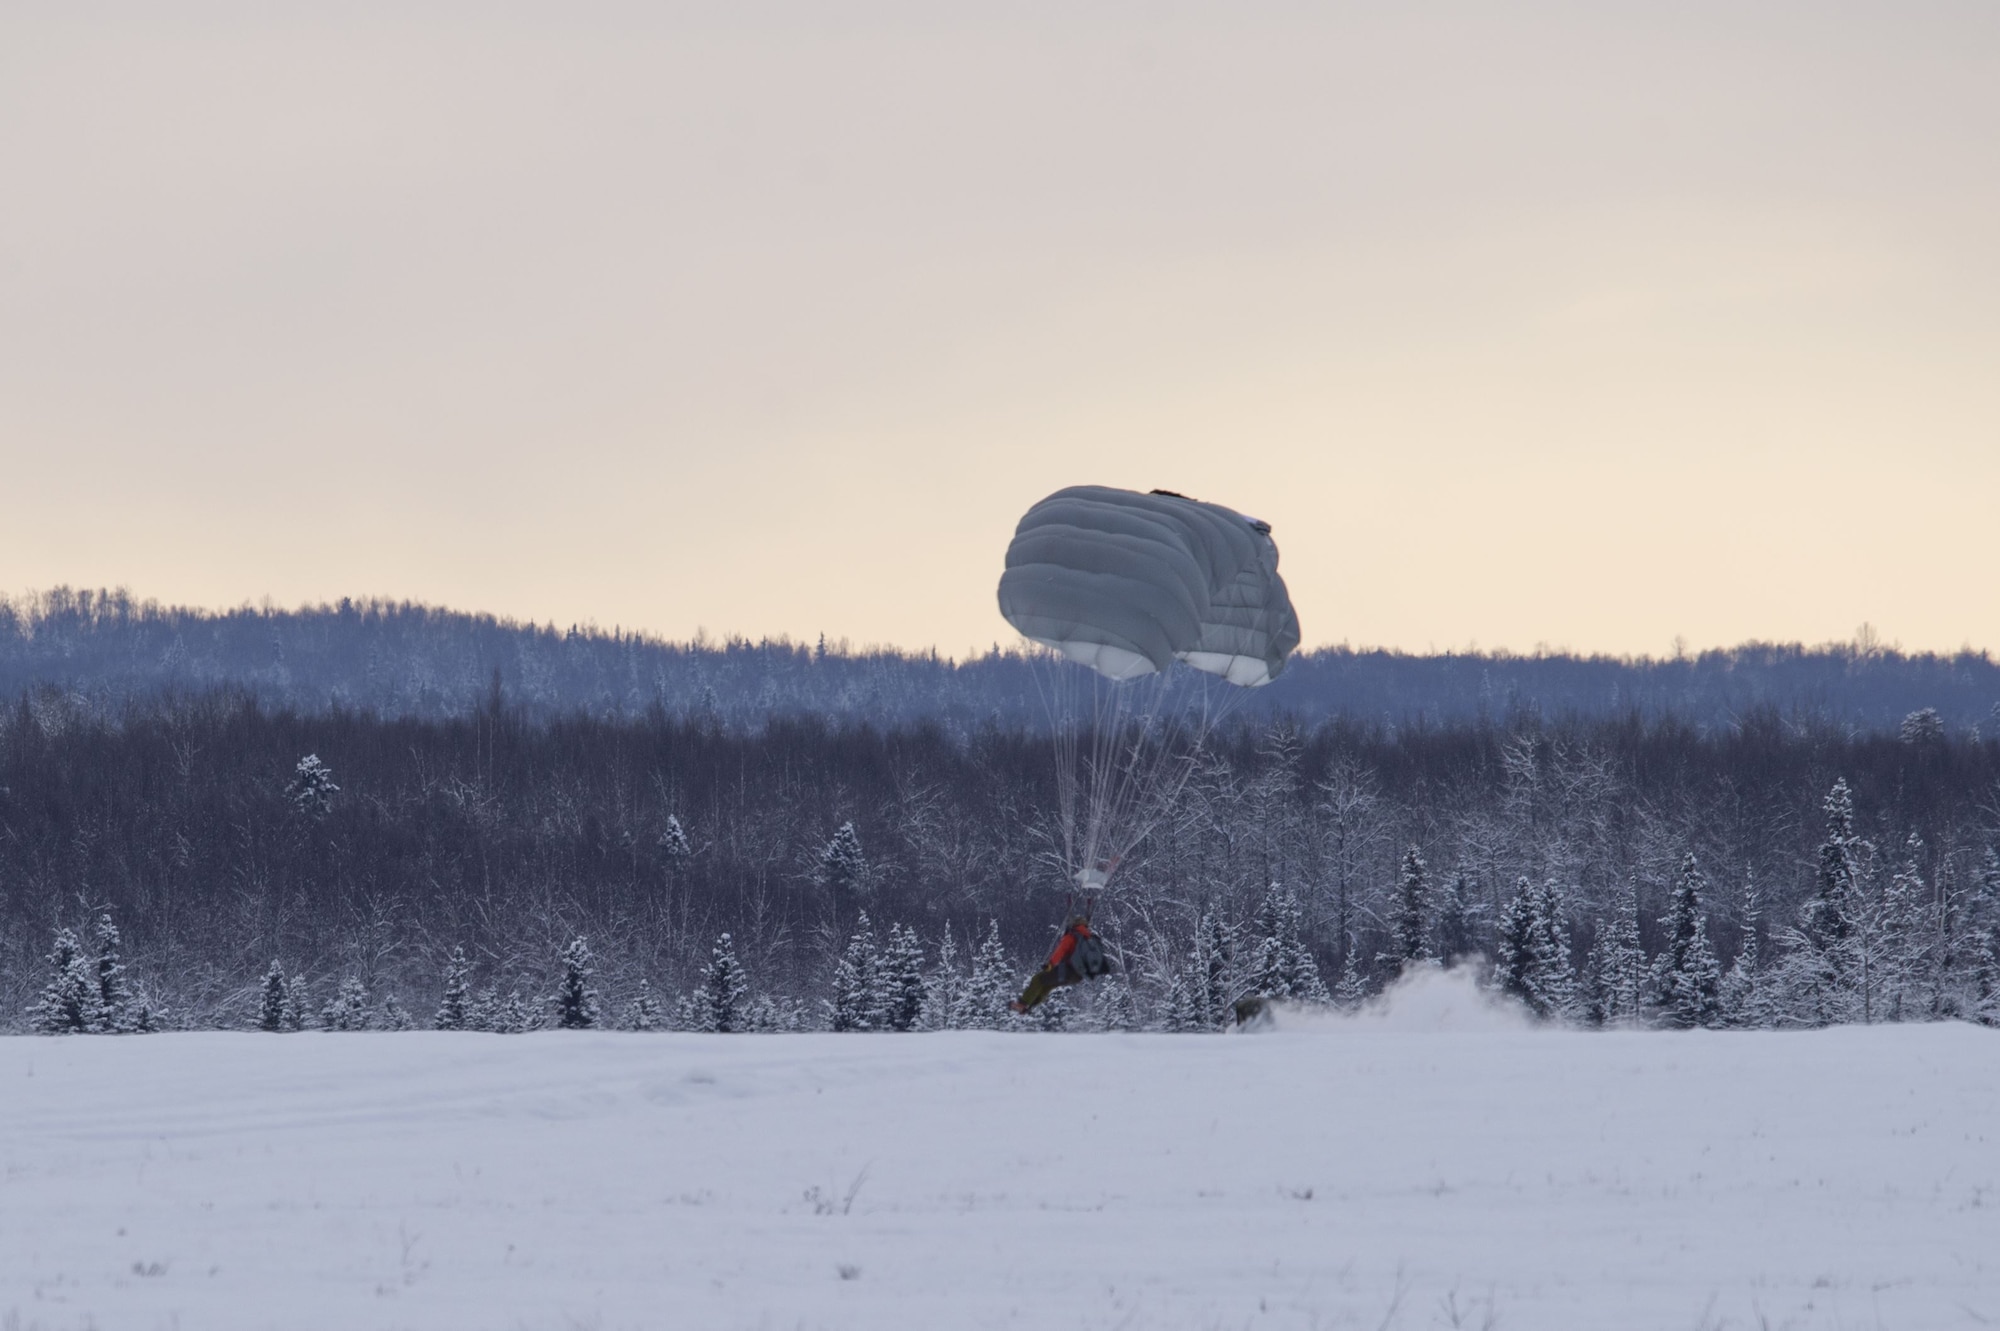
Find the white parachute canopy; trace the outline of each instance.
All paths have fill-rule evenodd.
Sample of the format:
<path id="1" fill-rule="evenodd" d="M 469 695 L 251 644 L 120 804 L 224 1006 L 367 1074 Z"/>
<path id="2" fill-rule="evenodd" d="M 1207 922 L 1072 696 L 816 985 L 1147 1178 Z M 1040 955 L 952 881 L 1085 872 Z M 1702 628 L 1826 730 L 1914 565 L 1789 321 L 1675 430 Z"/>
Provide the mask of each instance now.
<path id="1" fill-rule="evenodd" d="M 1275 678 L 1300 640 L 1300 626 L 1277 568 L 1278 552 L 1267 525 L 1224 507 L 1161 491 L 1145 493 L 1095 486 L 1062 489 L 1033 506 L 1018 524 L 998 590 L 1001 613 L 1025 636 L 1118 681 L 1165 670 L 1176 660 L 1239 685 L 1259 686 Z"/>
<path id="2" fill-rule="evenodd" d="M 1061 839 L 1067 872 L 1085 889 L 1102 886 L 1178 795 L 1206 731 L 1240 689 L 1223 687 L 1219 699 L 1200 689 L 1198 699 L 1172 696 L 1175 661 L 1240 688 L 1262 686 L 1277 676 L 1300 641 L 1300 625 L 1277 567 L 1279 555 L 1268 525 L 1224 507 L 1165 491 L 1141 492 L 1096 486 L 1061 489 L 1030 508 L 1017 527 L 997 591 L 1001 613 L 1026 637 L 1097 673 L 1086 708 L 1078 704 L 1059 670 L 1048 696 L 1057 752 Z"/>

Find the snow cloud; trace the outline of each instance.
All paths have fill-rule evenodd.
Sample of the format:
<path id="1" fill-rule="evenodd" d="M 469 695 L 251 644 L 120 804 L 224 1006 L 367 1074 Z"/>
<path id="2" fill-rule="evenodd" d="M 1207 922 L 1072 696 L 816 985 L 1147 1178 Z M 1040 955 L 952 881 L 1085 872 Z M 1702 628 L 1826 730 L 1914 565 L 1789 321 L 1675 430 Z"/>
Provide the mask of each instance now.
<path id="1" fill-rule="evenodd" d="M 1273 1011 L 1273 1029 L 1283 1033 L 1426 1032 L 1511 1032 L 1531 1029 L 1537 1024 L 1518 1003 L 1479 987 L 1473 967 L 1460 966 L 1449 969 L 1426 967 L 1411 970 L 1353 1013 L 1332 1013 L 1282 1005 Z"/>

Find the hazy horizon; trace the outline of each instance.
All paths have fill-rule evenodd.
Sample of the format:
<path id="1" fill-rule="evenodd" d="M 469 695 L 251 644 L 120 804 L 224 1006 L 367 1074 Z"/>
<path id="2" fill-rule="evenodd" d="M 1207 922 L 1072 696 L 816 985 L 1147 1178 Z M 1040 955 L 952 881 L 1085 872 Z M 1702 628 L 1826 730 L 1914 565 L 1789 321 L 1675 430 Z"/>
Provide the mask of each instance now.
<path id="1" fill-rule="evenodd" d="M 126 586 L 168 605 L 315 604 L 365 592 L 537 622 L 613 624 L 659 636 L 829 637 L 958 655 L 1013 638 L 992 600 L 1007 535 L 1029 503 L 1071 482 L 1177 489 L 1271 521 L 1308 645 L 1656 656 L 1749 642 L 1847 642 L 1863 622 L 1912 651 L 2000 648 L 1989 533 L 2000 490 L 2000 10 L 1974 3 L 1698 5 L 1632 13 L 1549 2 L 1403 10 L 920 5 L 528 6 L 15 8 L 1 21 L 0 464 L 10 502 L 0 530 L 0 588 Z"/>
<path id="2" fill-rule="evenodd" d="M 811 647 L 823 641 L 828 650 L 851 656 L 892 653 L 920 656 L 933 652 L 944 661 L 961 664 L 997 652 L 1007 655 L 1038 655 L 1049 650 L 1005 631 L 987 644 L 953 652 L 938 644 L 911 644 L 861 640 L 829 630 L 804 635 L 782 631 L 760 635 L 711 630 L 704 624 L 684 636 L 667 635 L 639 626 L 568 617 L 530 618 L 488 609 L 374 595 L 354 595 L 282 604 L 267 596 L 219 606 L 190 604 L 143 596 L 130 587 L 86 588 L 60 586 L 0 594 L 0 609 L 33 614 L 51 592 L 127 598 L 134 607 L 169 614 L 189 614 L 219 618 L 244 612 L 298 616 L 338 611 L 345 602 L 362 609 L 406 607 L 421 611 L 491 619 L 502 626 L 542 632 L 574 631 L 594 636 L 637 636 L 668 647 L 719 648 L 733 642 Z M 1993 649 L 1965 645 L 1952 649 L 1913 647 L 1882 637 L 1873 625 L 1863 623 L 1850 636 L 1813 641 L 1751 638 L 1731 643 L 1695 644 L 1679 640 L 1661 652 L 1586 651 L 1562 644 L 1536 643 L 1520 649 L 1506 645 L 1446 644 L 1416 648 L 1391 644 L 1339 641 L 1302 644 L 1298 652 L 1346 651 L 1358 654 L 1383 653 L 1419 656 L 1481 655 L 1526 658 L 1561 657 L 1618 661 L 1633 664 L 1662 664 L 1704 655 L 1763 649 L 1799 649 L 1809 653 L 1833 651 L 1947 658 L 1968 653 L 1992 660 Z"/>

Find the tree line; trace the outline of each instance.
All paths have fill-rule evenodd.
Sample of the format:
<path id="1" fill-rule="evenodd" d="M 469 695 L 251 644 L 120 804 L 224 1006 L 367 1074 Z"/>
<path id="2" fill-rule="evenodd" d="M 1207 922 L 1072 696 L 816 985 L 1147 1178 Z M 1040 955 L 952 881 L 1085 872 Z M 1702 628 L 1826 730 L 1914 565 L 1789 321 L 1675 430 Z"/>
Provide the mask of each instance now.
<path id="1" fill-rule="evenodd" d="M 0 1007 L 12 1029 L 133 1031 L 171 1026 L 532 1029 L 553 1024 L 665 1029 L 890 1031 L 1011 1024 L 1003 1005 L 1053 939 L 1073 887 L 1063 875 L 1055 746 L 1030 726 L 869 725 L 777 716 L 752 732 L 703 715 L 539 717 L 497 695 L 448 719 L 392 718 L 345 708 L 296 713 L 224 690 L 129 699 L 114 712 L 41 693 L 22 694 L 0 717 Z M 1246 996 L 1354 1006 L 1414 966 L 1465 964 L 1551 1020 L 1682 1025 L 1774 1025 L 1995 1016 L 1995 930 L 2000 924 L 2000 741 L 1972 738 L 1920 713 L 1889 735 L 1807 724 L 1764 710 L 1722 731 L 1646 716 L 1479 719 L 1437 726 L 1241 718 L 1174 760 L 1193 765 L 1170 808 L 1097 905 L 1118 975 L 1053 1002 L 1030 1025 L 1192 1030 L 1221 1026 Z"/>
<path id="2" fill-rule="evenodd" d="M 678 643 L 614 628 L 533 624 L 404 602 L 352 600 L 298 609 L 248 606 L 221 612 L 162 606 L 123 593 L 61 588 L 0 602 L 0 697 L 45 687 L 113 716 L 126 700 L 171 691 L 243 690 L 270 707 L 309 711 L 339 708 L 437 720 L 458 716 L 498 684 L 512 707 L 542 721 L 576 713 L 631 718 L 656 710 L 750 729 L 779 714 L 879 725 L 936 724 L 959 736 L 987 723 L 1046 727 L 1034 659 L 999 645 L 958 662 L 927 652 L 851 648 L 846 642 L 735 639 Z M 1724 730 L 1761 708 L 1824 724 L 1893 732 L 1905 716 L 1930 707 L 1951 732 L 2000 735 L 2000 665 L 1984 652 L 1906 653 L 1884 646 L 1865 626 L 1851 642 L 1816 646 L 1758 643 L 1658 658 L 1466 651 L 1423 655 L 1337 646 L 1298 652 L 1279 681 L 1243 700 L 1246 715 L 1310 725 L 1334 717 L 1436 725 L 1532 713 L 1548 717 L 1638 715 Z"/>

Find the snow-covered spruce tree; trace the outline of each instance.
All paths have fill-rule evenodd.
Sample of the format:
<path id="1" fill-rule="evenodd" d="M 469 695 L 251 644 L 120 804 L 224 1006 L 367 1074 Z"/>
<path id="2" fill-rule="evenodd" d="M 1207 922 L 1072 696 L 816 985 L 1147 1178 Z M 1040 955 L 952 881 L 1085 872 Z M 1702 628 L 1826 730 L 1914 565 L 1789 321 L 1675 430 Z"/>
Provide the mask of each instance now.
<path id="1" fill-rule="evenodd" d="M 1607 927 L 1600 931 L 1599 942 L 1604 950 L 1603 958 L 1607 1005 L 1605 1020 L 1610 1023 L 1634 1023 L 1644 1018 L 1652 968 L 1640 940 L 1636 873 L 1625 879 Z"/>
<path id="2" fill-rule="evenodd" d="M 310 1010 L 310 984 L 304 975 L 295 973 L 284 981 L 284 995 L 281 1015 L 282 1029 L 289 1032 L 298 1032 L 305 1028 Z"/>
<path id="3" fill-rule="evenodd" d="M 731 934 L 726 932 L 719 936 L 713 947 L 709 963 L 704 967 L 697 995 L 695 1016 L 700 1030 L 716 1033 L 738 1033 L 750 1028 L 750 982 L 736 955 Z"/>
<path id="4" fill-rule="evenodd" d="M 1898 1022 L 1921 1015 L 1929 986 L 1925 972 L 1930 959 L 1931 931 L 1925 926 L 1929 892 L 1920 867 L 1924 844 L 1914 831 L 1907 838 L 1904 858 L 1869 914 L 1862 936 L 1877 945 L 1864 948 L 1864 974 L 1868 986 L 1867 1005 L 1874 1020 Z"/>
<path id="5" fill-rule="evenodd" d="M 332 770 L 315 754 L 308 754 L 297 763 L 293 779 L 286 787 L 285 795 L 295 811 L 315 819 L 323 818 L 331 809 L 333 796 L 341 789 L 334 781 Z"/>
<path id="6" fill-rule="evenodd" d="M 498 1034 L 503 1030 L 502 1019 L 503 1002 L 497 990 L 497 985 L 489 984 L 472 995 L 466 1005 L 463 1030 Z"/>
<path id="7" fill-rule="evenodd" d="M 1094 1029 L 1106 1032 L 1120 1032 L 1138 1029 L 1139 1021 L 1136 1005 L 1130 988 L 1122 976 L 1112 975 L 1098 981 L 1091 1016 L 1091 1024 Z"/>
<path id="8" fill-rule="evenodd" d="M 465 1029 L 491 1033 L 518 1033 L 542 1028 L 545 1024 L 545 1008 L 553 1004 L 532 1002 L 516 986 L 502 996 L 497 984 L 488 984 L 478 991 L 468 1004 Z"/>
<path id="9" fill-rule="evenodd" d="M 624 1010 L 621 1023 L 623 1029 L 636 1032 L 649 1032 L 661 1028 L 665 1016 L 647 978 L 639 981 L 638 991 L 628 1002 Z"/>
<path id="10" fill-rule="evenodd" d="M 1518 880 L 1515 893 L 1503 909 L 1498 939 L 1495 980 L 1502 991 L 1522 1001 L 1534 1015 L 1551 1020 L 1564 1020 L 1577 1013 L 1576 981 L 1565 898 L 1557 881 L 1550 877 L 1539 890 L 1524 876 Z"/>
<path id="11" fill-rule="evenodd" d="M 2000 850 L 1990 847 L 1984 851 L 1971 902 L 1967 906 L 1966 917 L 1968 930 L 2000 926 Z"/>
<path id="12" fill-rule="evenodd" d="M 1753 870 L 1746 868 L 1742 920 L 1742 941 L 1737 955 L 1721 981 L 1719 998 L 1724 1024 L 1738 1028 L 1757 1028 L 1769 1024 L 1760 971 L 1762 914 L 1761 901 Z"/>
<path id="13" fill-rule="evenodd" d="M 1638 939 L 1638 879 L 1629 877 L 1609 912 L 1600 922 L 1578 981 L 1578 1003 L 1582 1017 L 1592 1025 L 1629 1025 L 1641 1019 L 1652 982 L 1652 970 Z"/>
<path id="14" fill-rule="evenodd" d="M 663 866 L 670 874 L 678 875 L 685 871 L 693 857 L 693 848 L 677 816 L 669 815 L 665 825 L 656 843 L 656 848 Z"/>
<path id="15" fill-rule="evenodd" d="M 703 1032 L 702 995 L 698 986 L 680 994 L 674 1003 L 668 1021 L 671 1030 Z"/>
<path id="16" fill-rule="evenodd" d="M 1902 742 L 1914 746 L 1923 747 L 1941 744 L 1946 738 L 1946 725 L 1936 708 L 1927 707 L 1906 714 L 1900 724 L 1899 731 Z"/>
<path id="17" fill-rule="evenodd" d="M 937 964 L 924 977 L 923 1030 L 954 1029 L 961 1015 L 961 994 L 966 981 L 959 967 L 955 938 L 948 923 L 941 934 Z"/>
<path id="18" fill-rule="evenodd" d="M 1930 938 L 1925 972 L 1928 978 L 1927 1019 L 1952 1021 L 1966 1014 L 1962 978 L 1967 959 L 1964 953 L 1962 926 L 1967 894 L 1959 884 L 1958 872 L 1953 858 L 1946 854 L 1939 859 L 1934 896 L 1929 912 Z"/>
<path id="19" fill-rule="evenodd" d="M 554 1001 L 554 1012 L 558 1028 L 571 1030 L 592 1029 L 598 1024 L 600 1014 L 598 995 L 591 982 L 594 976 L 594 958 L 584 937 L 578 936 L 568 944 L 561 955 L 562 971 Z"/>
<path id="20" fill-rule="evenodd" d="M 1295 990 L 1295 1000 L 1323 1007 L 1333 1004 L 1333 995 L 1325 983 L 1310 949 L 1301 943 L 1296 951 Z"/>
<path id="21" fill-rule="evenodd" d="M 1967 1001 L 1967 1015 L 1982 1024 L 1992 1026 L 2000 1025 L 2000 855 L 1990 848 L 1985 852 L 1977 887 L 1966 913 L 1972 972 Z"/>
<path id="22" fill-rule="evenodd" d="M 887 1030 L 902 1032 L 918 1029 L 923 1013 L 925 994 L 922 947 L 914 930 L 895 923 L 890 929 L 877 978 L 880 991 L 879 1002 Z"/>
<path id="23" fill-rule="evenodd" d="M 108 911 L 100 914 L 94 930 L 94 942 L 97 950 L 96 971 L 97 1009 L 94 1030 L 111 1033 L 126 1033 L 136 1029 L 134 1001 L 125 972 L 120 933 Z"/>
<path id="24" fill-rule="evenodd" d="M 56 931 L 47 961 L 50 978 L 32 1012 L 33 1027 L 38 1032 L 46 1034 L 84 1033 L 99 1029 L 101 1018 L 96 980 L 76 933 L 67 927 Z"/>
<path id="25" fill-rule="evenodd" d="M 746 1030 L 763 1033 L 795 1033 L 808 1029 L 808 1010 L 804 1003 L 795 999 L 767 994 L 757 994 L 750 1001 Z"/>
<path id="26" fill-rule="evenodd" d="M 1159 1005 L 1157 1019 L 1158 1029 L 1168 1033 L 1182 1033 L 1208 1029 L 1198 1016 L 1192 994 L 1191 975 L 1176 969 L 1166 975 L 1165 990 Z"/>
<path id="27" fill-rule="evenodd" d="M 1448 966 L 1482 951 L 1478 940 L 1478 917 L 1480 909 L 1477 899 L 1477 882 L 1464 867 L 1456 869 L 1439 906 L 1437 925 L 1438 955 Z"/>
<path id="28" fill-rule="evenodd" d="M 320 1020 L 323 1028 L 330 1031 L 359 1031 L 369 1029 L 373 1023 L 373 1015 L 364 982 L 357 976 L 349 976 L 342 981 L 335 994 L 320 1010 Z"/>
<path id="29" fill-rule="evenodd" d="M 961 992 L 962 1005 L 952 1024 L 959 1029 L 1005 1029 L 1008 1024 L 1007 1004 L 1016 994 L 1018 978 L 1002 944 L 997 921 L 991 921 L 986 936 L 972 960 L 970 977 Z"/>
<path id="30" fill-rule="evenodd" d="M 471 997 L 471 965 L 461 946 L 454 946 L 446 967 L 442 996 L 433 1023 L 436 1029 L 454 1031 L 480 1028 L 472 1024 Z"/>
<path id="31" fill-rule="evenodd" d="M 1213 912 L 1204 912 L 1197 924 L 1188 975 L 1183 987 L 1187 1009 L 1181 1029 L 1222 1029 L 1231 1018 L 1238 985 L 1235 973 L 1236 929 Z"/>
<path id="32" fill-rule="evenodd" d="M 1655 994 L 1662 1024 L 1678 1028 L 1721 1026 L 1720 968 L 1709 942 L 1700 900 L 1707 884 L 1693 852 L 1685 853 L 1666 916 L 1660 920 L 1665 942 L 1655 966 Z"/>
<path id="33" fill-rule="evenodd" d="M 831 891 L 837 901 L 847 896 L 858 899 L 867 897 L 870 883 L 870 868 L 862 847 L 858 833 L 850 820 L 842 823 L 823 848 L 814 869 L 814 879 L 817 884 Z"/>
<path id="34" fill-rule="evenodd" d="M 407 1031 L 415 1028 L 415 1020 L 403 1005 L 395 992 L 391 991 L 385 997 L 375 1020 L 377 1029 L 388 1031 Z"/>
<path id="35" fill-rule="evenodd" d="M 829 1025 L 835 1032 L 872 1031 L 881 1029 L 880 986 L 877 978 L 880 962 L 872 925 L 864 911 L 859 917 L 857 928 L 836 964 L 833 976 L 833 995 L 828 1004 Z"/>
<path id="36" fill-rule="evenodd" d="M 1253 939 L 1249 948 L 1246 982 L 1247 992 L 1272 999 L 1286 999 L 1291 997 L 1289 965 L 1298 930 L 1290 916 L 1281 886 L 1274 883 L 1268 886 L 1252 921 Z"/>
<path id="37" fill-rule="evenodd" d="M 497 1003 L 491 1029 L 503 1033 L 520 1033 L 543 1028 L 545 1021 L 544 1009 L 524 997 L 516 987 Z M 596 994 L 588 991 L 592 1001 L 591 1008 L 594 1016 Z"/>
<path id="38" fill-rule="evenodd" d="M 1797 1020 L 1823 1026 L 1860 1016 L 1863 965 L 1857 920 L 1863 864 L 1873 849 L 1855 833 L 1851 790 L 1843 778 L 1836 781 L 1823 803 L 1827 830 L 1818 850 L 1814 893 L 1802 909 L 1799 926 L 1786 937 L 1789 947 L 1779 976 Z"/>
<path id="39" fill-rule="evenodd" d="M 2000 1026 L 2000 929 L 1989 925 L 1978 935 L 1974 957 L 1974 973 L 1969 1017 L 1988 1027 Z"/>
<path id="40" fill-rule="evenodd" d="M 172 1015 L 170 1009 L 156 1002 L 141 991 L 135 999 L 134 1003 L 131 1028 L 134 1033 L 155 1033 L 167 1029 Z"/>
<path id="41" fill-rule="evenodd" d="M 1536 940 L 1541 932 L 1538 910 L 1538 896 L 1526 875 L 1518 879 L 1515 891 L 1503 908 L 1498 925 L 1494 979 L 1501 992 L 1534 1009 L 1538 990 L 1534 973 L 1537 955 Z"/>
<path id="42" fill-rule="evenodd" d="M 1537 1010 L 1555 1019 L 1566 1020 L 1574 1017 L 1576 1008 L 1576 986 L 1571 927 L 1566 896 L 1558 880 L 1551 877 L 1546 879 L 1538 897 L 1536 909 L 1540 927 L 1535 941 L 1536 961 L 1534 972 L 1540 995 Z"/>
<path id="43" fill-rule="evenodd" d="M 290 1029 L 287 1019 L 289 1000 L 289 983 L 280 962 L 273 959 L 264 977 L 261 986 L 258 1029 L 269 1032 L 280 1032 Z"/>
<path id="44" fill-rule="evenodd" d="M 1334 1004 L 1344 1011 L 1355 1011 L 1365 1004 L 1370 995 L 1366 980 L 1356 968 L 1357 948 L 1351 938 L 1344 952 L 1344 961 L 1333 998 Z"/>
<path id="45" fill-rule="evenodd" d="M 1069 989 L 1059 988 L 1054 991 L 1024 1019 L 1024 1024 L 1035 1030 L 1047 1033 L 1061 1032 L 1069 1029 L 1076 1016 Z"/>
<path id="46" fill-rule="evenodd" d="M 1401 862 L 1390 924 L 1393 951 L 1384 957 L 1398 969 L 1435 959 L 1431 944 L 1432 906 L 1428 869 L 1418 847 L 1412 844 Z"/>
<path id="47" fill-rule="evenodd" d="M 1579 1019 L 1587 1026 L 1600 1027 L 1610 1021 L 1611 1005 L 1609 970 L 1604 931 L 1600 930 L 1586 954 L 1577 978 L 1577 1008 Z"/>
<path id="48" fill-rule="evenodd" d="M 1303 909 L 1296 895 L 1274 882 L 1268 890 L 1257 915 L 1258 942 L 1250 980 L 1251 991 L 1269 999 L 1319 1003 L 1331 1001 L 1315 961 L 1302 939 Z"/>

